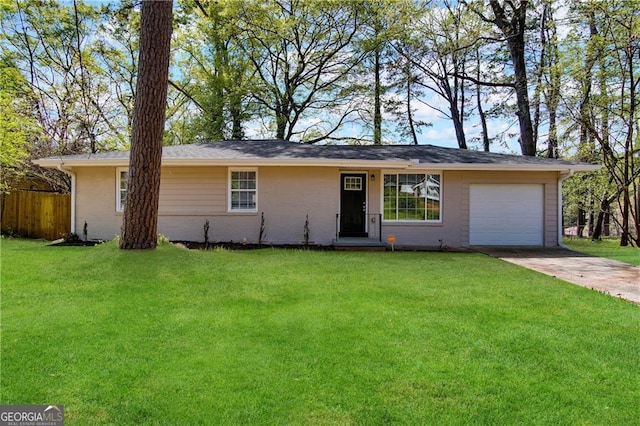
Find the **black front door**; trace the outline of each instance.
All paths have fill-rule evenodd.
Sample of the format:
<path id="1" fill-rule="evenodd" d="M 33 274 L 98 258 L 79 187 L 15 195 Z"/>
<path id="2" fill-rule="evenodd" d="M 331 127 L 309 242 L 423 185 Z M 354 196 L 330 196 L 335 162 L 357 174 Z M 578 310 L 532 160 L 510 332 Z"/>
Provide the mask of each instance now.
<path id="1" fill-rule="evenodd" d="M 365 228 L 366 224 L 366 174 L 341 174 L 341 195 L 340 228 L 339 237 L 366 237 L 367 235 Z"/>

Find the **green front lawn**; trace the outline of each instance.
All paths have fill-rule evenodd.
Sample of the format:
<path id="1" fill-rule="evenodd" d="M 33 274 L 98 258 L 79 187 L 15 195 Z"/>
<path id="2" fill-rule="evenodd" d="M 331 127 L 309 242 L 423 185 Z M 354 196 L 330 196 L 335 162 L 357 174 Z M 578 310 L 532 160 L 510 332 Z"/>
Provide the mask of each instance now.
<path id="1" fill-rule="evenodd" d="M 572 250 L 595 256 L 608 258 L 635 265 L 640 265 L 640 248 L 630 246 L 620 247 L 620 239 L 605 239 L 598 241 L 592 241 L 588 238 L 564 238 L 563 243 Z"/>
<path id="2" fill-rule="evenodd" d="M 48 247 L 41 242 L 1 239 L 2 364 L 0 401 L 4 404 L 64 404 L 67 424 L 522 424 L 637 424 L 640 412 L 640 307 L 479 254 L 386 252 L 368 253 L 293 251 L 279 250 L 191 252 L 166 245 L 152 252 L 120 252 L 112 242 L 92 248 Z"/>

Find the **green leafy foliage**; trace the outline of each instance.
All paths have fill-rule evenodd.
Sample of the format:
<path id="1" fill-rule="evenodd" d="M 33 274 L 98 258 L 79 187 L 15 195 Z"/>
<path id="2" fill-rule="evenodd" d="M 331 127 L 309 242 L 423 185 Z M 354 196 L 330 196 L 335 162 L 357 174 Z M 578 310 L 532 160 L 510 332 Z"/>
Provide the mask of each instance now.
<path id="1" fill-rule="evenodd" d="M 12 187 L 24 174 L 24 162 L 29 156 L 30 143 L 38 134 L 40 130 L 30 108 L 28 85 L 25 79 L 7 57 L 2 57 L 0 61 L 0 167 L 2 171 L 0 175 L 0 193 L 8 192 Z"/>

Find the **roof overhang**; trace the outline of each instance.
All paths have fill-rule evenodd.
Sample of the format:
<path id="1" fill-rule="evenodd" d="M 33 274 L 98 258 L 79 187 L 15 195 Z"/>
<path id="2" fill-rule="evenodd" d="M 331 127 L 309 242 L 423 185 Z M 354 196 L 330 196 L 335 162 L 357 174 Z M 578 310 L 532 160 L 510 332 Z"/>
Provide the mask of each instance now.
<path id="1" fill-rule="evenodd" d="M 239 159 L 198 159 L 166 158 L 162 160 L 162 167 L 201 167 L 208 166 L 241 167 L 269 166 L 304 167 L 314 166 L 319 167 L 334 167 L 381 168 L 407 168 L 416 165 L 414 161 L 399 160 L 395 161 L 352 160 L 346 159 L 257 159 L 253 158 Z M 127 167 L 129 163 L 128 159 L 65 159 L 47 158 L 32 161 L 41 167 L 56 168 L 62 164 L 65 168 L 78 167 Z"/>
<path id="2" fill-rule="evenodd" d="M 582 164 L 508 164 L 510 163 L 502 164 L 462 163 L 448 163 L 446 164 L 434 164 L 428 166 L 440 170 L 455 170 L 478 171 L 515 171 L 562 172 L 590 172 L 599 170 L 602 166 L 598 165 Z M 420 164 L 420 168 L 425 168 L 426 164 Z"/>
<path id="3" fill-rule="evenodd" d="M 340 159 L 301 159 L 297 158 L 259 159 L 254 158 L 238 159 L 203 159 L 181 158 L 166 158 L 162 160 L 162 167 L 197 167 L 212 166 L 235 167 L 281 166 L 290 167 L 327 167 L 350 168 L 398 169 L 429 170 L 461 170 L 484 171 L 522 171 L 589 172 L 599 170 L 601 165 L 579 164 L 549 164 L 545 163 L 535 164 L 491 163 L 421 163 L 416 160 L 362 160 Z M 128 158 L 108 159 L 56 158 L 33 159 L 33 163 L 42 167 L 52 168 L 99 167 L 126 167 L 130 164 Z"/>

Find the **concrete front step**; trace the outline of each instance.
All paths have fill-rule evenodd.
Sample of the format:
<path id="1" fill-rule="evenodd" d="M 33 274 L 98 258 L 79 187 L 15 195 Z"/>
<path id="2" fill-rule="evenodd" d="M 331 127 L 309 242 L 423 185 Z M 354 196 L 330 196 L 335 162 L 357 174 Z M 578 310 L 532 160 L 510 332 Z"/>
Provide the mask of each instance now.
<path id="1" fill-rule="evenodd" d="M 350 251 L 385 251 L 387 247 L 387 244 L 378 240 L 366 238 L 341 238 L 334 242 L 334 246 L 335 250 Z"/>

